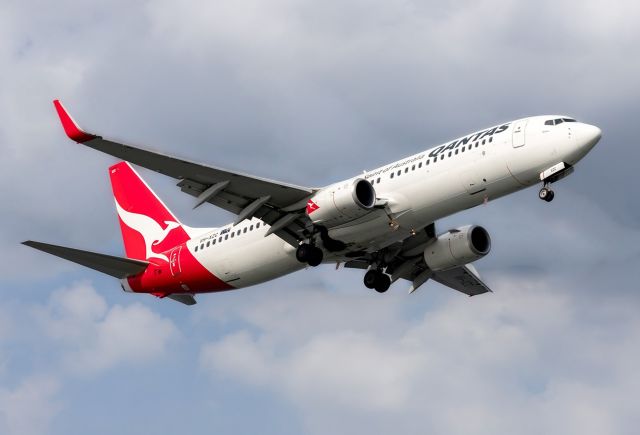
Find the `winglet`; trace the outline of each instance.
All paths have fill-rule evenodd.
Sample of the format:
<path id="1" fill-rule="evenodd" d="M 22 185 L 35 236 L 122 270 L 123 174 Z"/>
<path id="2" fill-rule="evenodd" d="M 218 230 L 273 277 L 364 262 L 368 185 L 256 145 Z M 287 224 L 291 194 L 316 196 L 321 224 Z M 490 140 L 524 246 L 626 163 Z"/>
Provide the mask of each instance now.
<path id="1" fill-rule="evenodd" d="M 59 100 L 54 100 L 53 102 L 63 127 L 65 132 L 69 138 L 79 143 L 83 143 L 93 139 L 97 137 L 97 136 L 87 133 L 81 129 L 75 121 L 69 114 Z"/>

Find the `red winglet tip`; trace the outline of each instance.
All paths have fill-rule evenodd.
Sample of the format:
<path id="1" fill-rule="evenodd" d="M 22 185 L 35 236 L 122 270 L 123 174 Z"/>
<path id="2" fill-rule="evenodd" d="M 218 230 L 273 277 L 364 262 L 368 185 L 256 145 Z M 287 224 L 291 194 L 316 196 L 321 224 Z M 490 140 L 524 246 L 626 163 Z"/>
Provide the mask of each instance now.
<path id="1" fill-rule="evenodd" d="M 54 100 L 53 102 L 65 132 L 69 138 L 79 143 L 82 143 L 90 140 L 96 138 L 96 136 L 85 132 L 82 130 L 68 113 L 62 104 L 59 100 Z"/>

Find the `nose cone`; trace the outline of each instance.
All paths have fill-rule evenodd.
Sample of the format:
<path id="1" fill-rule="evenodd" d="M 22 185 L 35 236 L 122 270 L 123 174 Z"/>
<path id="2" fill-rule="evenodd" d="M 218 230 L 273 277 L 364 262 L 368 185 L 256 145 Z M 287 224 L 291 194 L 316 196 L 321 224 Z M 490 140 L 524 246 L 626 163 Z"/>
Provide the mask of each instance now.
<path id="1" fill-rule="evenodd" d="M 585 124 L 581 124 L 580 131 L 578 139 L 582 148 L 587 152 L 595 146 L 599 141 L 601 139 L 602 133 L 601 129 L 593 125 Z"/>

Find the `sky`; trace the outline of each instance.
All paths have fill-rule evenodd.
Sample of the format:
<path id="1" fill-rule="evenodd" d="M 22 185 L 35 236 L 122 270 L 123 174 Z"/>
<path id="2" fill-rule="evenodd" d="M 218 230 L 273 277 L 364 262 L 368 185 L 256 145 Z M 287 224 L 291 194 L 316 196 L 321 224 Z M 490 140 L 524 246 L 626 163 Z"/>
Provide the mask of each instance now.
<path id="1" fill-rule="evenodd" d="M 0 434 L 14 435 L 226 433 L 243 434 L 493 434 L 635 434 L 639 425 L 640 364 L 640 211 L 635 178 L 640 158 L 636 138 L 640 107 L 640 7 L 635 1 L 511 1 L 309 0 L 61 1 L 1 0 L 0 5 L 0 226 Z M 495 293 L 470 298 L 431 282 L 409 296 L 407 282 L 397 282 L 384 296 L 363 288 L 361 271 L 322 266 L 244 290 L 201 296 L 194 308 L 144 295 L 123 294 L 117 281 L 19 245 L 22 240 L 33 239 L 118 255 L 124 254 L 106 170 L 116 160 L 65 139 L 50 101 L 59 97 L 85 129 L 113 138 L 223 167 L 306 186 L 323 186 L 491 125 L 529 115 L 566 114 L 602 128 L 603 139 L 568 178 L 556 184 L 553 203 L 540 202 L 534 187 L 436 222 L 439 230 L 480 223 L 492 234 L 492 253 L 475 264 Z M 171 179 L 140 169 L 142 175 L 182 221 L 191 226 L 222 226 L 233 217 L 211 205 L 192 210 L 193 198 L 180 192 Z"/>

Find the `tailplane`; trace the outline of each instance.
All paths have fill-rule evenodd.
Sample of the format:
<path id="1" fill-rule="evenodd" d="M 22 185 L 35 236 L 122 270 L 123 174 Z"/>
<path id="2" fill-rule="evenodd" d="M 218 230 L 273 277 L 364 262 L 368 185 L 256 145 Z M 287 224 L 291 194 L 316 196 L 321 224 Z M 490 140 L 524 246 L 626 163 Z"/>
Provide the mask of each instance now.
<path id="1" fill-rule="evenodd" d="M 128 162 L 121 162 L 109 168 L 110 177 L 126 253 L 127 257 L 139 260 L 151 260 L 160 259 L 168 262 L 167 256 L 163 253 L 176 246 L 190 240 L 187 230 L 171 212 L 137 173 Z"/>
<path id="2" fill-rule="evenodd" d="M 119 279 L 123 279 L 138 274 L 146 269 L 149 263 L 145 261 L 112 256 L 93 252 L 39 242 L 33 241 L 26 241 L 22 244 L 79 264 L 112 276 Z"/>

